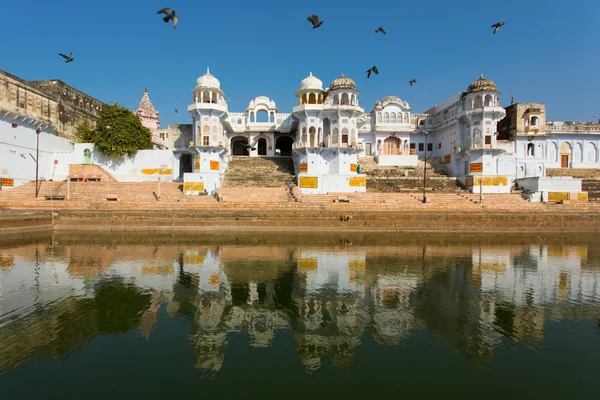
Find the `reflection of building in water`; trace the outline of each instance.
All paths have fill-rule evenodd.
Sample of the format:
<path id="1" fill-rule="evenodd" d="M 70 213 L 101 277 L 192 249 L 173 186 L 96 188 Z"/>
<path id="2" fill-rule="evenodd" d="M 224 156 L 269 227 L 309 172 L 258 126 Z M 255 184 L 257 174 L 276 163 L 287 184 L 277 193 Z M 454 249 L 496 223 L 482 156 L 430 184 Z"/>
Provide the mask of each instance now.
<path id="1" fill-rule="evenodd" d="M 365 286 L 364 282 L 365 264 L 364 252 L 334 252 L 302 250 L 299 255 L 298 263 L 297 280 L 293 294 L 297 308 L 296 335 L 298 342 L 298 355 L 308 371 L 314 371 L 320 367 L 322 358 L 327 358 L 336 366 L 348 365 L 355 357 L 360 339 L 369 322 L 369 317 L 365 302 Z"/>
<path id="2" fill-rule="evenodd" d="M 399 273 L 398 275 L 379 275 L 370 289 L 372 305 L 372 309 L 371 313 L 373 337 L 380 345 L 397 345 L 409 337 L 411 329 L 415 326 L 415 318 L 410 301 L 411 297 L 416 289 L 418 281 L 416 275 Z"/>
<path id="3" fill-rule="evenodd" d="M 545 245 L 470 247 L 427 247 L 427 254 L 418 248 L 400 247 L 357 247 L 335 250 L 314 248 L 241 245 L 237 246 L 203 247 L 181 251 L 180 247 L 167 250 L 146 246 L 135 251 L 124 246 L 109 255 L 94 255 L 74 246 L 64 249 L 59 257 L 44 255 L 41 247 L 29 247 L 27 257 L 10 250 L 2 250 L 0 257 L 0 308 L 3 316 L 10 314 L 21 316 L 17 321 L 1 318 L 0 341 L 0 370 L 39 355 L 59 356 L 90 341 L 99 333 L 118 334 L 136 329 L 149 341 L 152 330 L 160 325 L 160 306 L 166 302 L 167 315 L 192 321 L 189 337 L 198 367 L 213 375 L 224 365 L 228 340 L 247 340 L 252 347 L 269 347 L 280 330 L 291 329 L 297 341 L 297 354 L 309 373 L 328 360 L 336 366 L 348 365 L 353 359 L 366 329 L 379 345 L 396 345 L 408 339 L 414 329 L 426 329 L 462 351 L 472 360 L 490 361 L 497 347 L 508 338 L 514 340 L 541 341 L 546 321 L 566 319 L 581 320 L 600 319 L 599 294 L 600 269 L 590 268 L 586 247 Z M 106 305 L 116 300 L 127 318 L 108 312 Z"/>
<path id="4" fill-rule="evenodd" d="M 473 272 L 480 275 L 481 290 L 485 297 L 489 298 L 489 308 L 501 308 L 495 311 L 497 321 L 503 321 L 499 316 L 505 315 L 504 320 L 511 322 L 502 327 L 503 333 L 526 339 L 539 339 L 543 337 L 544 322 L 554 306 L 566 302 L 591 303 L 600 295 L 599 279 L 600 271 L 581 269 L 587 257 L 587 247 L 581 246 L 546 245 L 531 245 L 517 251 L 510 248 L 487 248 L 475 249 L 473 253 Z"/>

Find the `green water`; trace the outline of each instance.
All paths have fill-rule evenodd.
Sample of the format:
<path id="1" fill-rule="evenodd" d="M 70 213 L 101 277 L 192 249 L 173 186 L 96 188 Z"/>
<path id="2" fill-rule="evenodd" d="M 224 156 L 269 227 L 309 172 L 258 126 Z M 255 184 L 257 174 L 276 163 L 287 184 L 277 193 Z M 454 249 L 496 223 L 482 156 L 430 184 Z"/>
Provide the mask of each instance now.
<path id="1" fill-rule="evenodd" d="M 172 234 L 160 236 L 121 233 L 108 236 L 89 234 L 42 236 L 0 240 L 0 385 L 2 399 L 239 398 L 434 398 L 595 398 L 600 391 L 600 243 L 597 236 L 543 237 L 536 236 L 350 235 L 211 235 Z"/>

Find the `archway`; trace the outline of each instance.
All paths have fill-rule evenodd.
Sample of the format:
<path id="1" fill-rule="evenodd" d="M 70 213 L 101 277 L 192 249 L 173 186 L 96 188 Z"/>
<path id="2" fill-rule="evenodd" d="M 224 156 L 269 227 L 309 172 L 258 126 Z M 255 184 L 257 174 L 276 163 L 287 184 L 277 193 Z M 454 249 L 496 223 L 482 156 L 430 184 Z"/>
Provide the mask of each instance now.
<path id="1" fill-rule="evenodd" d="M 267 154 L 267 143 L 266 139 L 262 138 L 261 137 L 258 141 L 257 145 L 258 155 L 261 156 L 266 156 Z"/>
<path id="2" fill-rule="evenodd" d="M 249 150 L 247 146 L 248 144 L 248 139 L 244 137 L 239 137 L 239 136 L 231 139 L 231 143 L 232 153 L 233 156 L 249 156 Z"/>
<path id="3" fill-rule="evenodd" d="M 569 167 L 569 163 L 571 159 L 571 146 L 568 142 L 564 142 L 560 147 L 560 156 L 561 168 L 567 168 Z"/>
<path id="4" fill-rule="evenodd" d="M 279 156 L 291 157 L 292 155 L 292 151 L 293 139 L 290 137 L 286 136 L 282 136 L 278 138 L 277 137 L 275 146 L 276 150 L 276 154 L 279 154 Z"/>
<path id="5" fill-rule="evenodd" d="M 400 141 L 398 138 L 394 137 L 388 137 L 383 141 L 384 147 L 383 154 L 390 154 L 388 155 L 398 154 L 400 146 Z"/>

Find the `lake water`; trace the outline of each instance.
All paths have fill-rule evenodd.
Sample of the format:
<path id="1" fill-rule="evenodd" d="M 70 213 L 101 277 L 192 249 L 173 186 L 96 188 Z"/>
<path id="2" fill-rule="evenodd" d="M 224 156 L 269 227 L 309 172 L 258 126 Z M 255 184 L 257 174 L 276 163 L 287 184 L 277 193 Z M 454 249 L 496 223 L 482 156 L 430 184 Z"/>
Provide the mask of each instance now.
<path id="1" fill-rule="evenodd" d="M 33 398 L 211 398 L 423 398 L 596 398 L 600 392 L 600 242 L 598 236 L 529 236 L 352 234 L 340 236 L 326 235 L 257 234 L 195 235 L 187 233 L 154 236 L 142 233 L 46 235 L 0 240 L 0 385 L 2 399 Z"/>

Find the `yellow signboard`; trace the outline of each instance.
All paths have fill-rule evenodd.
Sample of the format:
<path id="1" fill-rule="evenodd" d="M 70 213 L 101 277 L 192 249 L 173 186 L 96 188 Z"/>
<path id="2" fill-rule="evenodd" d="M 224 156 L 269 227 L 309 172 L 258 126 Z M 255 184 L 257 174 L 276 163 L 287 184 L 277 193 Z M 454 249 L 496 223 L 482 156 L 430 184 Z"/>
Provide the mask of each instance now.
<path id="1" fill-rule="evenodd" d="M 448 155 L 444 156 L 444 163 L 447 164 L 451 163 L 451 155 Z"/>
<path id="2" fill-rule="evenodd" d="M 317 188 L 318 186 L 318 178 L 316 177 L 300 177 L 300 187 L 303 188 Z"/>
<path id="3" fill-rule="evenodd" d="M 5 186 L 10 187 L 14 186 L 14 180 L 11 178 L 2 178 L 1 181 L 1 186 Z"/>
<path id="4" fill-rule="evenodd" d="M 357 172 L 357 164 L 350 164 L 350 171 L 353 172 Z"/>
<path id="5" fill-rule="evenodd" d="M 352 187 L 366 187 L 366 176 L 356 176 L 349 178 L 349 186 Z"/>
<path id="6" fill-rule="evenodd" d="M 219 170 L 219 161 L 210 161 L 210 170 Z"/>
<path id="7" fill-rule="evenodd" d="M 317 259 L 315 258 L 305 258 L 300 260 L 299 261 L 299 270 L 302 271 L 309 271 L 316 270 L 318 265 Z"/>
<path id="8" fill-rule="evenodd" d="M 482 172 L 483 170 L 483 164 L 481 163 L 471 163 L 470 166 L 470 172 Z"/>
<path id="9" fill-rule="evenodd" d="M 308 170 L 308 164 L 306 163 L 301 163 L 299 166 L 300 173 L 301 172 L 307 172 Z"/>
<path id="10" fill-rule="evenodd" d="M 185 182 L 184 185 L 184 192 L 187 191 L 203 191 L 205 187 L 204 184 L 204 182 Z"/>

